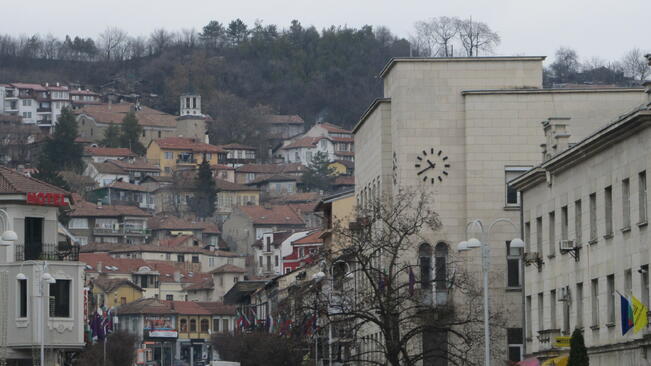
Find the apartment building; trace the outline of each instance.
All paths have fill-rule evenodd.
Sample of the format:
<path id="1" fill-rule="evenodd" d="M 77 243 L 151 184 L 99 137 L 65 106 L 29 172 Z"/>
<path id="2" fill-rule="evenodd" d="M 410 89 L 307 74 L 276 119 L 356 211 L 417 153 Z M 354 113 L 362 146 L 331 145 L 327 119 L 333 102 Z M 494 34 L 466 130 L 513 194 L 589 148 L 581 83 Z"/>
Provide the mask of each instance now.
<path id="1" fill-rule="evenodd" d="M 253 257 L 255 260 L 257 276 L 274 276 L 283 274 L 283 262 L 282 245 L 284 241 L 290 237 L 293 233 L 292 231 L 281 231 L 281 232 L 264 233 L 261 238 L 256 241 L 253 246 L 254 250 Z"/>
<path id="2" fill-rule="evenodd" d="M 209 144 L 195 138 L 175 137 L 168 138 L 158 139 L 152 140 L 147 147 L 146 159 L 159 167 L 162 175 L 170 176 L 176 171 L 197 169 L 204 159 L 212 166 L 224 163 L 228 152 L 217 146 Z"/>
<path id="3" fill-rule="evenodd" d="M 81 351 L 85 347 L 84 340 L 84 265 L 79 260 L 79 247 L 58 235 L 59 208 L 68 206 L 71 201 L 70 193 L 7 168 L 0 167 L 0 230 L 3 234 L 0 243 L 0 318 L 0 363 L 22 364 L 40 361 L 44 365 L 54 365 L 70 359 L 73 353 Z M 41 359 L 39 349 L 43 344 L 45 351 L 45 359 Z"/>
<path id="4" fill-rule="evenodd" d="M 230 143 L 232 144 L 219 145 L 220 148 L 227 152 L 226 160 L 223 162 L 234 167 L 237 167 L 246 164 L 252 164 L 256 162 L 256 158 L 257 148 L 252 146 L 245 145 L 236 143 Z"/>
<path id="5" fill-rule="evenodd" d="M 51 128 L 56 125 L 62 109 L 71 105 L 71 100 L 69 88 L 58 83 L 51 85 L 48 83 L 43 84 L 23 83 L 12 83 L 8 84 L 0 84 L 0 113 L 21 116 L 23 123 L 36 125 L 49 133 Z"/>
<path id="6" fill-rule="evenodd" d="M 77 238 L 82 245 L 90 243 L 133 244 L 144 244 L 151 234 L 147 227 L 147 221 L 151 214 L 135 206 L 123 205 L 104 205 L 101 201 L 94 203 L 83 201 L 75 204 L 72 210 L 69 214 L 70 219 L 67 226 L 69 231 Z"/>
<path id="7" fill-rule="evenodd" d="M 319 153 L 326 155 L 329 161 L 342 160 L 353 161 L 354 155 L 354 142 L 351 131 L 329 123 L 321 123 L 315 125 L 305 134 L 286 141 L 286 143 L 277 151 L 276 155 L 280 157 L 287 163 L 300 163 L 306 166 L 310 164 L 314 156 Z"/>
<path id="8" fill-rule="evenodd" d="M 570 118 L 572 122 L 572 142 L 580 141 L 608 120 L 647 100 L 642 88 L 578 89 L 542 89 L 542 63 L 545 57 L 474 57 L 469 58 L 400 58 L 391 60 L 379 74 L 384 83 L 384 96 L 371 104 L 354 129 L 355 147 L 355 194 L 358 204 L 362 206 L 379 197 L 389 197 L 404 189 L 422 190 L 432 196 L 432 210 L 439 215 L 442 226 L 437 231 L 420 233 L 424 246 L 415 249 L 404 258 L 406 262 L 422 266 L 423 272 L 430 273 L 429 263 L 443 260 L 455 263 L 465 263 L 458 270 L 466 271 L 480 282 L 481 256 L 475 251 L 456 254 L 457 243 L 468 239 L 467 226 L 472 220 L 481 219 L 486 228 L 498 218 L 508 218 L 515 226 L 506 224 L 495 227 L 490 236 L 491 265 L 490 310 L 508 315 L 505 327 L 492 327 L 492 364 L 521 360 L 523 345 L 522 279 L 519 271 L 508 271 L 509 266 L 517 266 L 518 250 L 509 250 L 508 241 L 520 236 L 519 213 L 520 200 L 506 182 L 540 162 L 540 144 L 545 142 L 539 122 L 551 118 Z M 483 344 L 477 343 L 470 353 L 473 358 L 481 359 Z M 436 340 L 423 334 L 422 344 L 436 344 Z M 441 360 L 426 360 L 425 365 L 438 365 Z M 428 159 L 435 167 L 423 172 Z M 448 253 L 440 258 L 434 258 L 435 252 Z M 450 299 L 455 298 L 454 289 L 450 289 Z"/>
<path id="9" fill-rule="evenodd" d="M 647 175 L 651 168 L 651 127 L 651 104 L 646 104 L 627 113 L 570 147 L 568 141 L 574 128 L 572 119 L 546 120 L 543 124 L 547 140 L 543 147 L 543 162 L 512 181 L 513 188 L 520 190 L 526 247 L 525 256 L 525 320 L 527 354 L 542 357 L 551 357 L 567 350 L 558 347 L 556 340 L 561 336 L 569 336 L 574 329 L 582 329 L 592 365 L 602 366 L 616 364 L 637 365 L 646 363 L 649 331 L 646 327 L 636 334 L 632 331 L 622 334 L 620 294 L 627 297 L 634 296 L 649 308 L 649 264 L 651 260 L 647 246 L 649 241 Z"/>

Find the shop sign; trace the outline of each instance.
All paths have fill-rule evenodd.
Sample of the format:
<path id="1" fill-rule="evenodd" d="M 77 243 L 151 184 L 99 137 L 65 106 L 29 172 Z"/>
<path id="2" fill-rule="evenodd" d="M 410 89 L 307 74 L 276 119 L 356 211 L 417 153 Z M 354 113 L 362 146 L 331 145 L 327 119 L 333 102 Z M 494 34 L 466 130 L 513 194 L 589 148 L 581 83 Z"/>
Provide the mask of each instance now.
<path id="1" fill-rule="evenodd" d="M 179 336 L 178 335 L 177 331 L 173 330 L 152 330 L 150 331 L 149 332 L 149 337 L 152 338 L 176 338 Z"/>
<path id="2" fill-rule="evenodd" d="M 65 195 L 60 193 L 51 193 L 35 192 L 27 193 L 27 202 L 28 204 L 48 206 L 67 206 L 65 199 Z"/>
<path id="3" fill-rule="evenodd" d="M 169 316 L 163 315 L 159 316 L 150 316 L 144 316 L 144 330 L 174 330 L 175 328 L 174 320 L 173 316 Z"/>

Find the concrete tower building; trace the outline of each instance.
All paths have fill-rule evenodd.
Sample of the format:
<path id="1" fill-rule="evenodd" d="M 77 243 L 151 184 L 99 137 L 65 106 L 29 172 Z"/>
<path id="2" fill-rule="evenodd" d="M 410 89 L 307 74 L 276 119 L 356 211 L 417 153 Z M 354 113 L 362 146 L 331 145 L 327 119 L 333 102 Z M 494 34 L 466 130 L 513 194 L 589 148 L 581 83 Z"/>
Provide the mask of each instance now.
<path id="1" fill-rule="evenodd" d="M 195 115 L 201 115 L 201 96 L 197 94 L 193 93 L 185 93 L 180 96 L 180 116 Z"/>

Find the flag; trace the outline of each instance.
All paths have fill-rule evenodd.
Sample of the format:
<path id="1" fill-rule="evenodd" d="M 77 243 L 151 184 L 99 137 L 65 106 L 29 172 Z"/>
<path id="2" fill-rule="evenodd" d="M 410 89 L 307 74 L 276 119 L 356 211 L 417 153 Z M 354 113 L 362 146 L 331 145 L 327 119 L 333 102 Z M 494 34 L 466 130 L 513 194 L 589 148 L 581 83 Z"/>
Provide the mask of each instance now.
<path id="1" fill-rule="evenodd" d="M 633 308 L 629 300 L 624 296 L 620 294 L 621 322 L 622 331 L 622 335 L 625 335 L 630 329 L 634 327 L 634 323 Z"/>
<path id="2" fill-rule="evenodd" d="M 647 308 L 643 303 L 633 296 L 631 296 L 633 312 L 633 319 L 634 327 L 633 329 L 634 333 L 638 333 L 641 330 L 646 327 L 648 323 Z"/>
<path id="3" fill-rule="evenodd" d="M 412 297 L 414 295 L 415 287 L 415 275 L 411 266 L 409 268 L 409 293 Z"/>

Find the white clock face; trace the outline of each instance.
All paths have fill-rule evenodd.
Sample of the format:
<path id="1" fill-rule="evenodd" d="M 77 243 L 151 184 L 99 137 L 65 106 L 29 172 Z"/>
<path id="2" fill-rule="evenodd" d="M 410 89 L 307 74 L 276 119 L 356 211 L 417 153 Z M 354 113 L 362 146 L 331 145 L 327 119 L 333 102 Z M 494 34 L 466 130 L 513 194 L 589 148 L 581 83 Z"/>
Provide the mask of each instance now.
<path id="1" fill-rule="evenodd" d="M 447 155 L 444 154 L 442 150 L 438 149 L 432 147 L 432 148 L 422 150 L 422 152 L 418 154 L 417 159 L 414 165 L 417 177 L 423 182 L 430 183 L 430 184 L 441 183 L 449 174 L 450 163 Z"/>

